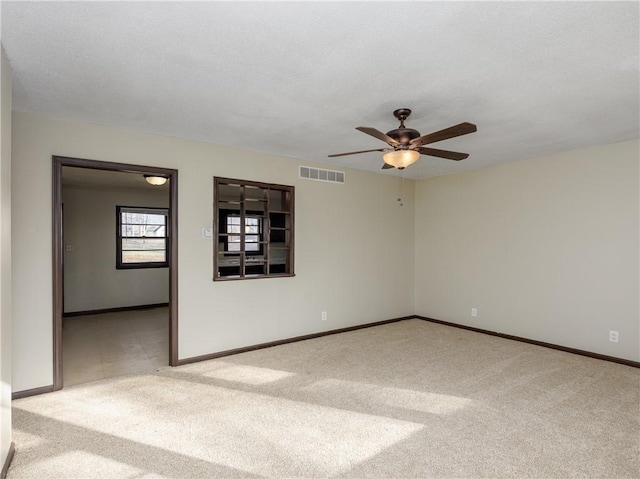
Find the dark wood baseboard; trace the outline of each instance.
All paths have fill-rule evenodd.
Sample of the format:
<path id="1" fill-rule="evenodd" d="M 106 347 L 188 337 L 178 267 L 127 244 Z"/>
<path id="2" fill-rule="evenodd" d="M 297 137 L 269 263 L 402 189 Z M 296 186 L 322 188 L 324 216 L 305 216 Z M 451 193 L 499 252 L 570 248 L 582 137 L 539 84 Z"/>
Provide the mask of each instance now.
<path id="1" fill-rule="evenodd" d="M 68 312 L 63 313 L 63 318 L 79 316 L 102 314 L 118 312 L 133 311 L 151 309 L 161 307 L 168 307 L 170 303 L 158 303 L 154 304 L 150 304 L 131 306 L 111 308 L 82 311 Z"/>
<path id="2" fill-rule="evenodd" d="M 398 322 L 411 319 L 416 319 L 489 335 L 502 338 L 526 343 L 570 353 L 633 367 L 640 368 L 640 362 L 604 355 L 597 353 L 563 346 L 497 332 L 416 315 L 411 315 L 392 319 L 321 332 L 244 347 L 177 360 L 175 366 L 179 366 L 218 358 L 242 353 L 321 337 L 336 334 Z M 30 389 L 12 393 L 12 399 L 18 399 L 54 391 L 54 385 Z"/>
<path id="3" fill-rule="evenodd" d="M 492 331 L 430 318 L 416 315 L 415 317 L 422 320 L 458 328 L 480 333 L 507 339 L 526 343 L 575 354 L 597 359 L 621 364 L 637 368 L 640 368 L 640 362 L 610 356 L 583 350 L 563 346 L 535 340 Z"/>
<path id="4" fill-rule="evenodd" d="M 4 462 L 0 475 L 0 479 L 5 479 L 9 468 L 15 454 L 15 444 L 12 442 L 10 445 L 7 456 Z"/>
<path id="5" fill-rule="evenodd" d="M 317 338 L 325 336 L 347 332 L 392 323 L 415 318 L 415 316 L 407 316 L 354 326 L 321 332 L 280 340 L 244 347 L 193 357 L 179 360 L 178 365 L 183 365 L 247 352 L 286 344 L 301 341 Z"/>
<path id="6" fill-rule="evenodd" d="M 14 400 L 32 396 L 42 394 L 49 393 L 54 391 L 54 386 L 50 384 L 49 386 L 45 386 L 31 389 L 14 392 L 12 394 L 12 400 Z"/>

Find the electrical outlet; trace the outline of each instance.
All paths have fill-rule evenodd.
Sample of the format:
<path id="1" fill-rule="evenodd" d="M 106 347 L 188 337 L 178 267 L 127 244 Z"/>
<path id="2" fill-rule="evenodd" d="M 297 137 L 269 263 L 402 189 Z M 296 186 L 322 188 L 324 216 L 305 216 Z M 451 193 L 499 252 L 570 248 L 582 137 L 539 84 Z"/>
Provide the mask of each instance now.
<path id="1" fill-rule="evenodd" d="M 325 311 L 324 310 L 321 314 L 321 319 L 322 321 L 326 321 L 327 319 L 327 312 Z"/>
<path id="2" fill-rule="evenodd" d="M 473 318 L 477 318 L 478 314 L 478 312 L 477 308 L 472 308 L 471 311 L 471 315 Z"/>
<path id="3" fill-rule="evenodd" d="M 619 333 L 620 332 L 611 330 L 609 333 L 609 341 L 611 342 L 618 343 L 619 341 Z"/>

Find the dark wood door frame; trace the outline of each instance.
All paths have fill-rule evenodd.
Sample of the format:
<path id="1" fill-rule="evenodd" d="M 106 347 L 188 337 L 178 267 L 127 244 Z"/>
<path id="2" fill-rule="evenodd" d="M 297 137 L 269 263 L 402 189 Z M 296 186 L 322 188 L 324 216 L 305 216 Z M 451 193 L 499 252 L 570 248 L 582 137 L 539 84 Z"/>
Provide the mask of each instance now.
<path id="1" fill-rule="evenodd" d="M 53 239 L 52 243 L 53 247 L 53 389 L 58 390 L 63 387 L 62 354 L 63 289 L 62 273 L 63 269 L 63 244 L 62 235 L 63 231 L 62 214 L 62 168 L 65 166 L 140 174 L 149 174 L 164 175 L 170 179 L 169 246 L 169 366 L 178 366 L 178 184 L 178 170 L 158 167 L 126 164 L 58 156 L 53 156 Z"/>

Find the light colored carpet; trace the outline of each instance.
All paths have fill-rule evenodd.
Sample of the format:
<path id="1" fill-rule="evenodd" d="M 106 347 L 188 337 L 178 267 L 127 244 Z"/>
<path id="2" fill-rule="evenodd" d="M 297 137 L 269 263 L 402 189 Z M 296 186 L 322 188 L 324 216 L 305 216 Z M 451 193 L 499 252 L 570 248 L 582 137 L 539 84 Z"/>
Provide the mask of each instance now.
<path id="1" fill-rule="evenodd" d="M 129 374 L 151 371 L 169 364 L 169 315 L 168 306 L 149 309 L 115 312 L 65 318 L 63 330 L 63 373 L 64 387 Z"/>
<path id="2" fill-rule="evenodd" d="M 58 392 L 14 401 L 14 440 L 18 449 L 8 478 L 249 478 L 256 477 L 495 478 L 520 477 L 543 478 L 640 478 L 640 370 L 633 368 L 417 320 L 410 320 L 189 365 L 71 387 Z"/>

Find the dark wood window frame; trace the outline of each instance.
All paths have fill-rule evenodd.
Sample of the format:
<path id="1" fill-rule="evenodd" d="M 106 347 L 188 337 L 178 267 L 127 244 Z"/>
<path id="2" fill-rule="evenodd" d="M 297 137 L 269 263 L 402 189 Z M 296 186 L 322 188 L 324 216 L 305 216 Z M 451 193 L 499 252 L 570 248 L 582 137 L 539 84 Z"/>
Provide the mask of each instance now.
<path id="1" fill-rule="evenodd" d="M 169 247 L 169 208 L 127 206 L 117 205 L 116 208 L 116 268 L 121 269 L 165 268 L 169 266 L 169 256 L 170 252 Z M 123 210 L 146 212 L 152 212 L 156 211 L 165 217 L 165 221 L 164 225 L 165 231 L 165 236 L 159 236 L 150 237 L 142 236 L 123 236 L 123 230 L 122 216 Z M 142 262 L 123 262 L 123 240 L 129 238 L 154 239 L 164 239 L 164 256 L 165 260 L 161 262 L 152 262 L 148 261 Z"/>
<path id="2" fill-rule="evenodd" d="M 228 178 L 214 177 L 214 237 L 213 251 L 214 281 L 222 281 L 295 276 L 294 269 L 294 214 L 295 188 L 291 186 Z M 245 225 L 245 218 L 260 218 L 259 234 L 259 250 L 245 250 L 245 236 L 255 236 L 254 232 L 248 232 L 242 228 L 228 231 L 228 216 L 240 216 L 240 226 Z M 239 251 L 229 251 L 229 237 L 240 237 Z M 234 191 L 235 196 L 231 198 L 222 194 L 223 188 Z"/>

